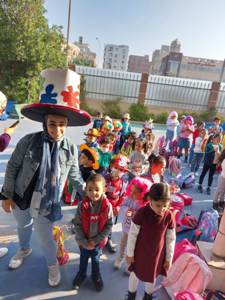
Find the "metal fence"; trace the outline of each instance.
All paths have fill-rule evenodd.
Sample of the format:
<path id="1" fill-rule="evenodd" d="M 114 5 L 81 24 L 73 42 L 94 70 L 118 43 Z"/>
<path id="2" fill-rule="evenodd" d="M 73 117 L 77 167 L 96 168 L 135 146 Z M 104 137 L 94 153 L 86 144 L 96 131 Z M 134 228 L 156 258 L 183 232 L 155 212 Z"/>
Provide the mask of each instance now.
<path id="1" fill-rule="evenodd" d="M 148 80 L 145 101 L 145 106 L 158 106 L 172 108 L 189 109 L 197 111 L 203 111 L 207 109 L 207 106 L 212 82 L 205 81 L 171 77 L 152 75 L 150 75 Z M 141 82 L 141 74 L 114 70 L 102 69 L 79 66 L 77 66 L 76 71 L 81 74 L 85 75 L 86 83 L 87 99 L 96 99 L 105 101 L 120 98 L 126 102 L 133 103 L 137 103 L 138 101 Z M 225 85 L 222 83 L 223 87 L 220 93 L 219 108 L 220 110 L 224 110 L 225 96 Z"/>
<path id="2" fill-rule="evenodd" d="M 212 88 L 212 82 L 208 81 L 195 80 L 189 79 L 169 77 L 163 76 L 152 75 L 149 77 L 145 100 L 145 104 L 147 105 L 162 106 L 172 108 L 189 109 L 197 111 L 202 111 L 207 109 L 207 107 L 211 86 Z"/>
<path id="3" fill-rule="evenodd" d="M 93 68 L 88 67 L 76 66 L 76 72 L 85 76 L 86 84 L 87 99 L 111 100 L 118 98 L 120 98 L 124 101 L 131 103 L 137 103 L 138 99 L 141 79 L 141 74 L 121 71 Z"/>
<path id="4" fill-rule="evenodd" d="M 223 113 L 225 112 L 225 83 L 221 83 L 220 85 L 219 96 L 218 94 L 218 99 L 217 103 L 216 108 L 218 112 Z"/>

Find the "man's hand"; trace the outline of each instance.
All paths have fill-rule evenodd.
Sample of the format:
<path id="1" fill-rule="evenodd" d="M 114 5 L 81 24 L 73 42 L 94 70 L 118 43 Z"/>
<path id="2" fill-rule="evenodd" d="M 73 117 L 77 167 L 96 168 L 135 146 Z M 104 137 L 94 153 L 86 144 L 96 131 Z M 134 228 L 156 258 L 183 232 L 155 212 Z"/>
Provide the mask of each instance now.
<path id="1" fill-rule="evenodd" d="M 126 260 L 128 265 L 132 265 L 130 264 L 134 263 L 134 257 L 132 257 L 126 256 Z"/>
<path id="2" fill-rule="evenodd" d="M 15 207 L 15 203 L 10 199 L 6 199 L 8 200 L 2 200 L 2 207 L 5 212 L 10 213 L 11 213 L 13 208 Z"/>

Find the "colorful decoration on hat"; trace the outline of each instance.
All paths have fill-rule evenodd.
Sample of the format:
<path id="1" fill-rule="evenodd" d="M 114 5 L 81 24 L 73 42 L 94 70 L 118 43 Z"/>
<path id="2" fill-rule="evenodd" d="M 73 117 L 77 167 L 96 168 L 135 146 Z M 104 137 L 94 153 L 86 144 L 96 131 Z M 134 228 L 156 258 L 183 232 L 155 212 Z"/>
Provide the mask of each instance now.
<path id="1" fill-rule="evenodd" d="M 27 117 L 35 121 L 43 122 L 45 115 L 51 114 L 62 115 L 68 118 L 68 126 L 80 126 L 89 124 L 91 120 L 90 116 L 87 112 L 81 111 L 79 106 L 80 102 L 79 98 L 80 92 L 80 75 L 71 70 L 67 69 L 45 69 L 41 74 L 44 79 L 43 88 L 42 92 L 40 94 L 40 102 L 37 104 L 26 105 L 26 106 L 22 108 L 21 113 Z"/>
<path id="2" fill-rule="evenodd" d="M 110 167 L 113 167 L 118 169 L 124 172 L 128 172 L 128 168 L 127 168 L 129 160 L 128 159 L 126 156 L 120 154 L 116 154 L 118 155 L 113 156 L 111 160 Z"/>
<path id="3" fill-rule="evenodd" d="M 122 130 L 123 127 L 121 122 L 118 120 L 114 120 L 113 124 L 114 128 L 114 131 L 118 131 L 117 132 Z"/>
<path id="4" fill-rule="evenodd" d="M 73 91 L 73 86 L 68 86 L 68 91 L 65 91 L 61 92 L 61 94 L 64 98 L 63 97 L 63 101 L 67 103 L 68 105 L 76 107 L 77 107 L 78 104 L 78 108 L 80 103 L 79 97 L 80 93 L 80 85 L 77 86 L 77 91 Z"/>
<path id="5" fill-rule="evenodd" d="M 85 150 L 85 151 L 89 151 L 88 152 L 91 156 L 94 161 L 92 165 L 92 167 L 94 170 L 98 170 L 99 168 L 99 157 L 98 153 L 95 148 L 91 148 L 89 147 L 85 144 L 81 144 L 80 146 L 80 150 L 81 152 Z"/>

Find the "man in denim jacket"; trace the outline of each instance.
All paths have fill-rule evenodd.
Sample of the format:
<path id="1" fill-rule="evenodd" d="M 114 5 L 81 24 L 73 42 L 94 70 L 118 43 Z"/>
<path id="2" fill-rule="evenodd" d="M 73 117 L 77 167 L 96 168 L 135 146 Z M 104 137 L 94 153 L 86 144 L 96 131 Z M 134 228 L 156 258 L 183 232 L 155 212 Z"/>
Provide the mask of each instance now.
<path id="1" fill-rule="evenodd" d="M 43 131 L 27 135 L 19 141 L 8 163 L 1 195 L 3 209 L 8 213 L 13 212 L 17 225 L 20 248 L 10 261 L 9 268 L 16 269 L 21 266 L 24 260 L 32 251 L 30 244 L 33 224 L 47 262 L 49 274 L 48 279 L 49 286 L 57 286 L 60 282 L 61 277 L 56 256 L 56 245 L 53 239 L 52 229 L 55 221 L 61 219 L 62 215 L 60 202 L 64 185 L 67 178 L 67 176 L 75 189 L 82 193 L 83 189 L 83 182 L 79 172 L 77 147 L 65 136 L 66 127 L 70 126 L 87 125 L 90 121 L 90 116 L 86 113 L 79 110 L 79 107 L 68 106 L 65 100 L 65 96 L 76 88 L 77 85 L 76 80 L 78 75 L 70 70 L 45 70 L 43 74 L 46 83 L 53 82 L 44 86 L 45 92 L 41 96 L 40 104 L 33 104 L 25 106 L 21 111 L 26 117 L 43 123 Z M 60 81 L 67 80 L 72 77 L 70 81 L 75 82 L 73 87 L 67 82 L 59 84 Z M 54 84 L 55 77 L 57 84 Z M 56 100 L 51 98 L 56 96 Z M 69 91 L 65 91 L 68 87 Z M 64 95 L 63 100 L 61 95 Z"/>

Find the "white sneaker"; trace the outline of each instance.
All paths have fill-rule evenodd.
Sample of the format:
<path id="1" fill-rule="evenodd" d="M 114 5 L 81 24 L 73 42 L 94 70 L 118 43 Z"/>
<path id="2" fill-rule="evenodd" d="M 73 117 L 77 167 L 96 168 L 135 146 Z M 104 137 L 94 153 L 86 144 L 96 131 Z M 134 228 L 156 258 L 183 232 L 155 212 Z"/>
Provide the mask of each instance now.
<path id="1" fill-rule="evenodd" d="M 4 256 L 8 253 L 8 248 L 4 247 L 1 247 L 0 250 L 0 258 Z"/>
<path id="2" fill-rule="evenodd" d="M 55 286 L 59 285 L 59 284 L 61 280 L 61 276 L 59 268 L 59 265 L 58 264 L 54 264 L 56 265 L 48 266 L 48 272 L 49 270 L 48 277 L 48 282 L 51 287 L 55 287 Z"/>
<path id="3" fill-rule="evenodd" d="M 114 264 L 114 268 L 116 269 L 120 269 L 121 268 L 123 263 L 123 259 L 122 259 L 119 257 L 118 256 L 115 260 Z"/>
<path id="4" fill-rule="evenodd" d="M 196 172 L 194 173 L 195 177 L 198 177 L 200 175 Z"/>
<path id="5" fill-rule="evenodd" d="M 32 252 L 32 249 L 30 248 L 25 250 L 19 249 L 17 252 L 11 259 L 9 263 L 9 268 L 12 269 L 16 269 L 21 266 L 23 262 L 25 257 L 29 256 Z"/>

